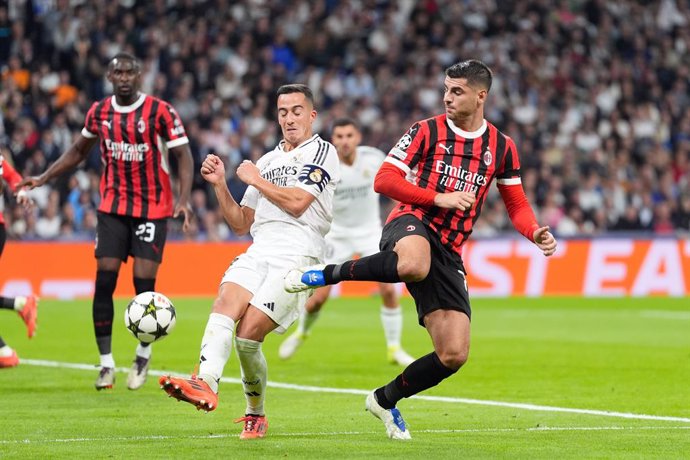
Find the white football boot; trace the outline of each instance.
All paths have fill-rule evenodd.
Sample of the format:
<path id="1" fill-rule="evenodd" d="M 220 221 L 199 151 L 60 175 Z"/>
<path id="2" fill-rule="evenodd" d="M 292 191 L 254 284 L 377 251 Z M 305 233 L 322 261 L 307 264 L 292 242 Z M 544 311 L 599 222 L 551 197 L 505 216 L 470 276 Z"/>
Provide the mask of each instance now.
<path id="1" fill-rule="evenodd" d="M 290 293 L 295 293 L 323 286 L 325 285 L 323 274 L 323 269 L 326 265 L 312 265 L 314 266 L 301 267 L 288 271 L 284 278 L 284 289 Z"/>
<path id="2" fill-rule="evenodd" d="M 127 385 L 128 389 L 132 390 L 136 390 L 142 387 L 146 381 L 149 365 L 149 359 L 140 356 L 136 356 L 135 360 L 134 360 L 127 379 Z"/>
<path id="3" fill-rule="evenodd" d="M 395 364 L 406 367 L 416 360 L 415 358 L 408 354 L 405 350 L 398 346 L 389 346 L 387 352 L 387 356 L 388 360 L 391 364 Z"/>
<path id="4" fill-rule="evenodd" d="M 95 383 L 95 388 L 99 391 L 106 389 L 112 389 L 114 385 L 115 381 L 115 369 L 111 367 L 101 367 L 98 378 Z"/>
<path id="5" fill-rule="evenodd" d="M 291 358 L 307 337 L 307 335 L 296 331 L 285 339 L 281 344 L 279 348 L 278 353 L 279 357 L 284 360 Z"/>
<path id="6" fill-rule="evenodd" d="M 378 404 L 373 390 L 367 397 L 365 403 L 365 409 L 383 422 L 386 428 L 387 434 L 390 439 L 399 440 L 407 440 L 411 439 L 411 434 L 407 428 L 402 416 L 397 408 L 389 409 L 385 409 Z"/>

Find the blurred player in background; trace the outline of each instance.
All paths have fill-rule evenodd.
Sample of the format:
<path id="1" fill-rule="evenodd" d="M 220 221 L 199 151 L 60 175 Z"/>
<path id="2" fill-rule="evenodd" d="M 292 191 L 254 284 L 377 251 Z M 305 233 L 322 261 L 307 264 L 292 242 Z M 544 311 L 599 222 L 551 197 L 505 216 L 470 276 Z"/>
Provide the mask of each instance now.
<path id="1" fill-rule="evenodd" d="M 114 95 L 93 104 L 88 113 L 79 139 L 41 175 L 27 179 L 23 183 L 31 188 L 41 186 L 53 178 L 72 170 L 87 157 L 93 146 L 100 140 L 103 168 L 101 179 L 95 254 L 98 262 L 93 303 L 93 321 L 101 368 L 95 384 L 96 389 L 112 388 L 115 380 L 115 365 L 111 345 L 112 325 L 114 312 L 113 297 L 121 264 L 130 256 L 134 257 L 133 280 L 136 293 L 155 290 L 156 275 L 162 259 L 167 233 L 167 218 L 184 215 L 183 231 L 188 231 L 192 212 L 189 203 L 193 173 L 193 162 L 184 127 L 177 113 L 169 103 L 139 92 L 142 76 L 140 60 L 127 53 L 119 53 L 109 62 L 107 76 L 113 87 Z M 128 388 L 134 390 L 140 388 L 146 380 L 151 352 L 150 344 L 139 343 L 128 379 Z M 168 158 L 169 152 L 176 156 L 179 167 L 179 195 L 177 203 L 173 208 L 173 195 Z"/>
<path id="2" fill-rule="evenodd" d="M 519 156 L 514 141 L 484 119 L 484 106 L 492 81 L 492 72 L 483 62 L 469 59 L 446 68 L 443 98 L 445 113 L 414 124 L 391 151 L 375 178 L 376 191 L 401 202 L 390 214 L 382 233 L 381 252 L 361 259 L 324 267 L 309 267 L 289 272 L 285 281 L 286 290 L 293 292 L 347 280 L 368 280 L 388 282 L 404 281 L 416 303 L 420 325 L 426 328 L 432 340 L 434 351 L 416 360 L 392 381 L 369 394 L 364 407 L 384 423 L 389 437 L 393 439 L 410 439 L 410 433 L 396 405 L 401 399 L 410 397 L 436 385 L 458 371 L 468 358 L 470 339 L 470 305 L 465 270 L 461 256 L 462 248 L 479 216 L 491 182 L 495 179 L 511 220 L 516 229 L 548 256 L 555 252 L 556 243 L 547 226 L 539 227 L 521 184 Z M 413 184 L 406 180 L 407 173 L 415 175 Z"/>
<path id="3" fill-rule="evenodd" d="M 0 155 L 0 257 L 3 251 L 6 240 L 6 231 L 3 214 L 4 208 L 3 188 L 5 183 L 10 187 L 11 191 L 15 194 L 18 204 L 26 206 L 30 206 L 32 203 L 25 190 L 18 186 L 22 178 L 12 166 L 12 165 L 5 161 L 1 152 Z M 0 297 L 0 309 L 6 309 L 16 311 L 24 322 L 27 328 L 28 337 L 32 338 L 35 334 L 38 300 L 36 296 L 32 294 L 27 297 L 19 296 L 13 298 L 5 297 Z M 19 363 L 19 359 L 16 351 L 6 344 L 0 336 L 0 368 L 16 367 Z"/>
<path id="4" fill-rule="evenodd" d="M 368 256 L 378 252 L 378 244 L 381 234 L 381 223 L 379 197 L 373 187 L 374 177 L 385 157 L 384 153 L 376 148 L 359 145 L 361 141 L 361 133 L 355 121 L 346 117 L 334 121 L 331 141 L 336 147 L 341 167 L 341 179 L 335 191 L 333 210 L 333 220 L 330 231 L 326 236 L 327 249 L 326 264 L 338 264 L 356 256 Z M 401 348 L 401 339 L 403 323 L 402 310 L 398 302 L 398 297 L 393 284 L 378 283 L 383 302 L 380 312 L 381 321 L 387 345 L 387 357 L 389 362 L 406 366 L 415 360 Z M 314 294 L 307 302 L 298 322 L 297 330 L 283 341 L 279 349 L 279 356 L 283 359 L 288 359 L 294 354 L 308 336 L 323 306 L 329 298 L 331 287 L 325 286 L 316 290 Z"/>
<path id="5" fill-rule="evenodd" d="M 225 219 L 236 234 L 241 235 L 251 231 L 253 244 L 231 263 L 224 275 L 202 339 L 198 374 L 186 379 L 163 376 L 159 381 L 169 395 L 207 411 L 215 410 L 218 400 L 218 384 L 230 355 L 235 330 L 235 345 L 240 364 L 244 391 L 247 403 L 245 416 L 236 421 L 245 423 L 240 439 L 263 438 L 268 426 L 264 406 L 267 377 L 267 365 L 261 346 L 266 335 L 273 330 L 282 333 L 297 319 L 308 297 L 309 293 L 287 294 L 283 288 L 283 279 L 287 270 L 324 259 L 325 246 L 324 235 L 328 232 L 331 220 L 335 185 L 339 178 L 339 166 L 337 153 L 333 145 L 312 134 L 312 125 L 316 117 L 312 92 L 305 84 L 283 85 L 277 91 L 278 121 L 284 137 L 276 148 L 259 159 L 255 165 L 246 159 L 237 169 L 237 177 L 249 186 L 240 204 L 236 203 L 228 190 L 224 165 L 218 156 L 208 155 L 201 168 L 202 175 L 213 187 Z"/>

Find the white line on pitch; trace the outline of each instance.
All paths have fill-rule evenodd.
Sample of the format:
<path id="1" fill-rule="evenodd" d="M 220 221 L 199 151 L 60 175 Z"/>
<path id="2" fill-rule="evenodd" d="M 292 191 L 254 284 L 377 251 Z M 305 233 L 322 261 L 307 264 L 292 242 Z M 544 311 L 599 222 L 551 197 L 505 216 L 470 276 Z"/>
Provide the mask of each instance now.
<path id="1" fill-rule="evenodd" d="M 619 426 L 579 427 L 548 427 L 515 428 L 460 429 L 437 429 L 417 430 L 413 433 L 443 434 L 452 433 L 494 433 L 517 432 L 543 432 L 566 431 L 627 431 L 650 430 L 688 430 L 690 426 L 672 426 L 668 427 L 654 426 L 626 427 Z M 194 439 L 214 439 L 235 438 L 239 436 L 235 433 L 231 434 L 225 433 L 221 434 L 197 435 L 178 435 L 174 436 L 168 435 L 100 437 L 41 439 L 33 440 L 29 439 L 7 440 L 0 440 L 0 445 L 15 444 L 27 445 L 33 444 L 91 442 L 136 441 L 144 441 Z M 372 431 L 343 431 L 335 432 L 270 433 L 271 438 L 280 437 L 303 437 L 350 436 L 371 435 Z"/>
<path id="2" fill-rule="evenodd" d="M 644 317 L 647 317 L 664 319 L 677 320 L 690 320 L 690 312 L 686 311 L 659 310 L 643 310 L 639 313 Z"/>
<path id="3" fill-rule="evenodd" d="M 690 418 L 683 417 L 650 415 L 620 412 L 586 409 L 569 408 L 520 403 L 451 397 L 417 395 L 412 398 L 423 400 L 442 402 L 504 407 L 534 411 L 572 413 L 630 419 L 683 422 L 690 423 Z M 311 392 L 365 395 L 372 390 L 347 389 L 300 385 L 268 381 L 269 387 Z M 23 359 L 21 363 L 35 366 L 64 368 L 84 370 L 95 370 L 95 365 L 41 360 Z M 164 375 L 183 376 L 187 375 L 171 371 L 149 370 L 150 375 L 159 376 Z M 224 377 L 220 380 L 225 383 L 242 384 L 240 379 Z M 125 373 L 129 372 L 129 368 L 116 368 L 118 372 Z"/>

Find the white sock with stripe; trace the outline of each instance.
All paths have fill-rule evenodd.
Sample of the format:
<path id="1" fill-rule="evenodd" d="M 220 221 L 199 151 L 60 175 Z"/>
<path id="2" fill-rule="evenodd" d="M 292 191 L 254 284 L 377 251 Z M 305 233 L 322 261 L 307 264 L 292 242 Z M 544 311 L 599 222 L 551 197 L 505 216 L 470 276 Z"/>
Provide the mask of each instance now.
<path id="1" fill-rule="evenodd" d="M 241 366 L 241 375 L 245 394 L 247 401 L 247 406 L 245 414 L 261 415 L 265 415 L 264 408 L 265 393 L 267 377 L 267 364 L 261 348 L 262 343 L 257 341 L 236 337 L 235 340 L 236 350 Z"/>
<path id="2" fill-rule="evenodd" d="M 229 359 L 232 347 L 232 340 L 234 332 L 235 324 L 233 319 L 225 315 L 217 313 L 211 313 L 207 323 L 201 345 L 198 377 L 206 382 L 214 392 L 218 393 L 218 384 L 223 372 L 224 367 Z"/>

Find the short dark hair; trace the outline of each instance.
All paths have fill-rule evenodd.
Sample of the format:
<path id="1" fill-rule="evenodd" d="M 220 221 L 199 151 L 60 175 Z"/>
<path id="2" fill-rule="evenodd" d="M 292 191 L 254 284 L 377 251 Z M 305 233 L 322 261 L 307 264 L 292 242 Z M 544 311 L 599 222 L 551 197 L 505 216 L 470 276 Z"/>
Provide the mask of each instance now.
<path id="1" fill-rule="evenodd" d="M 121 60 L 128 60 L 132 62 L 134 66 L 139 67 L 140 67 L 140 62 L 138 58 L 131 54 L 126 52 L 119 52 L 114 56 L 113 56 L 109 62 L 109 66 L 114 65 L 115 62 Z"/>
<path id="2" fill-rule="evenodd" d="M 446 69 L 445 72 L 446 76 L 453 78 L 462 78 L 466 79 L 469 85 L 473 86 L 477 85 L 489 91 L 492 84 L 492 72 L 488 66 L 480 60 L 470 59 L 456 63 Z"/>
<path id="3" fill-rule="evenodd" d="M 283 95 L 285 94 L 300 93 L 304 94 L 306 99 L 308 99 L 312 106 L 314 106 L 314 98 L 312 90 L 307 86 L 303 84 L 287 84 L 279 87 L 277 91 L 277 96 Z"/>
<path id="4" fill-rule="evenodd" d="M 332 125 L 332 130 L 333 130 L 338 127 L 349 126 L 353 126 L 357 131 L 361 131 L 360 130 L 358 123 L 353 119 L 348 117 L 342 117 L 335 120 Z"/>

